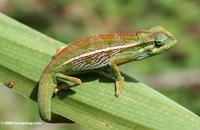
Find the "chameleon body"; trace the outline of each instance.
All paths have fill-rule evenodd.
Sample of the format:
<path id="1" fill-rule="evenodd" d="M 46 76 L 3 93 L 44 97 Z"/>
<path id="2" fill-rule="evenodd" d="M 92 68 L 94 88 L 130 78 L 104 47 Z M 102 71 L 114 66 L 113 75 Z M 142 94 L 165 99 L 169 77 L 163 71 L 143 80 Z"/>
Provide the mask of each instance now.
<path id="1" fill-rule="evenodd" d="M 177 41 L 173 35 L 161 27 L 157 26 L 152 28 L 149 30 L 144 30 L 133 33 L 121 33 L 103 34 L 91 36 L 85 38 L 74 42 L 65 47 L 59 48 L 58 50 L 44 71 L 41 77 L 39 84 L 38 101 L 40 114 L 42 118 L 46 121 L 51 121 L 51 99 L 55 91 L 59 82 L 63 83 L 72 82 L 76 84 L 81 84 L 81 80 L 75 77 L 72 77 L 73 74 L 78 74 L 85 73 L 89 71 L 94 71 L 104 68 L 110 68 L 112 71 L 115 78 L 116 96 L 120 96 L 123 81 L 123 77 L 121 75 L 117 65 L 132 61 L 141 60 L 151 56 L 156 55 L 170 48 L 175 45 Z"/>

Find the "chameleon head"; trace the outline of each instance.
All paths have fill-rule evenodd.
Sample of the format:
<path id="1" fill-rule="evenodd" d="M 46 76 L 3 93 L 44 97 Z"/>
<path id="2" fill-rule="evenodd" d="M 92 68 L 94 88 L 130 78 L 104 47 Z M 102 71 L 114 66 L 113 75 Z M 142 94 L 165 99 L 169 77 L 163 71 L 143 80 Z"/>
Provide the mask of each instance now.
<path id="1" fill-rule="evenodd" d="M 146 50 L 149 55 L 153 55 L 158 54 L 170 48 L 176 44 L 177 42 L 177 41 L 173 35 L 163 28 L 159 26 L 155 26 L 157 27 L 152 27 L 150 30 L 150 34 L 149 36 L 151 40 L 152 38 L 152 43 L 151 45 L 146 47 Z"/>

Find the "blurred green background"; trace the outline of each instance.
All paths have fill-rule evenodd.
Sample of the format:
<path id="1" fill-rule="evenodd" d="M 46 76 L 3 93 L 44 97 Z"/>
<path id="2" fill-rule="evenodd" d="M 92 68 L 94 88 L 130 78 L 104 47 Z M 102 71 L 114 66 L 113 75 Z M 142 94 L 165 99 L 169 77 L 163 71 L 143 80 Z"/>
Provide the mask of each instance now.
<path id="1" fill-rule="evenodd" d="M 179 43 L 173 48 L 165 53 L 145 60 L 141 62 L 137 62 L 129 63 L 120 67 L 122 71 L 154 88 L 175 101 L 197 114 L 200 115 L 200 0 L 150 0 L 95 0 L 75 0 L 77 1 L 69 0 L 0 0 L 0 11 L 9 16 L 41 32 L 66 44 L 78 39 L 89 35 L 114 32 L 132 32 L 144 29 L 148 29 L 153 26 L 158 25 L 162 26 L 175 35 Z M 27 102 L 27 99 L 10 92 L 7 88 L 0 86 L 0 121 L 41 121 L 37 109 L 37 105 L 32 102 Z M 73 124 L 49 124 L 42 122 L 42 125 L 30 126 L 6 126 L 0 125 L 0 129 L 13 130 L 19 129 L 21 130 L 30 129 L 34 130 L 39 129 L 47 129 L 52 130 L 56 129 L 79 130 L 87 130 L 87 129 L 75 123 Z"/>

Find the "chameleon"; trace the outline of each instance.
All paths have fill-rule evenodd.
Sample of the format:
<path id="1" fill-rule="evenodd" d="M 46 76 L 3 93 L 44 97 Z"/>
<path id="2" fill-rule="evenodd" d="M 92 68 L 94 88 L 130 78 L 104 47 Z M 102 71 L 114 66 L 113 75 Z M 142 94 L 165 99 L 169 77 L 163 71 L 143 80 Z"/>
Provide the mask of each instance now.
<path id="1" fill-rule="evenodd" d="M 57 49 L 57 51 L 53 57 L 51 61 L 47 66 L 40 77 L 38 93 L 38 105 L 41 118 L 49 123 L 52 119 L 51 110 L 51 101 L 52 97 L 57 90 L 58 83 L 67 83 L 71 82 L 77 85 L 81 84 L 81 80 L 72 75 L 86 73 L 93 71 L 102 71 L 102 73 L 104 69 L 110 69 L 114 77 L 115 81 L 115 95 L 118 96 L 120 95 L 122 88 L 124 79 L 119 70 L 118 65 L 133 61 L 139 61 L 152 56 L 159 54 L 175 45 L 177 42 L 176 38 L 169 32 L 160 26 L 155 26 L 147 30 L 141 30 L 137 32 L 123 33 L 119 33 L 101 34 L 89 36 L 85 38 L 75 41 L 63 47 Z"/>

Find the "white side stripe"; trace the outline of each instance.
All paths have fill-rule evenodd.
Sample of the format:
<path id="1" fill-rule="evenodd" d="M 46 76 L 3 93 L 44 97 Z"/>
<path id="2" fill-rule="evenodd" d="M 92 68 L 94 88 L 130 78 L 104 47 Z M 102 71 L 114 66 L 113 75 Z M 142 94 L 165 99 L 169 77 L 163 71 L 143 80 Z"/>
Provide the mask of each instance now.
<path id="1" fill-rule="evenodd" d="M 78 59 L 84 57 L 95 54 L 101 52 L 106 52 L 110 50 L 120 49 L 123 48 L 121 49 L 126 48 L 139 45 L 140 43 L 141 45 L 141 41 L 135 41 L 135 42 L 124 45 L 117 46 L 113 47 L 109 47 L 104 49 L 97 50 L 86 53 L 83 54 L 73 58 L 63 63 L 62 65 L 66 64 L 70 62 Z"/>

